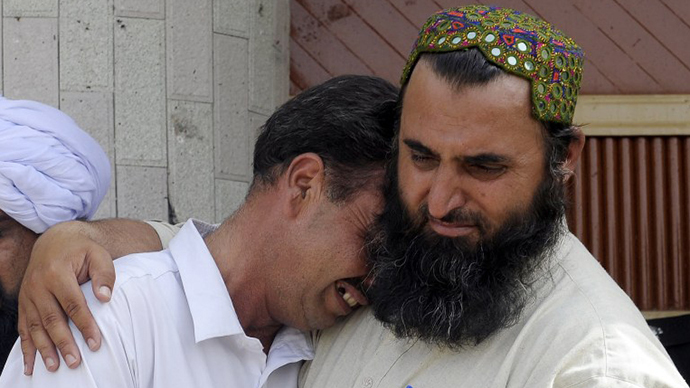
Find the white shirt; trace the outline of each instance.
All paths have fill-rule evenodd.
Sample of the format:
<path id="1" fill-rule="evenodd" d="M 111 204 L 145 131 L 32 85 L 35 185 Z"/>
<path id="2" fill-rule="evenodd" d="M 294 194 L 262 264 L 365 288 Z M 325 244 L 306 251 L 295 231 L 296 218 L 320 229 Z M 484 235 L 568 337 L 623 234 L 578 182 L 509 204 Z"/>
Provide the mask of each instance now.
<path id="1" fill-rule="evenodd" d="M 41 361 L 37 362 L 32 377 L 24 376 L 21 351 L 18 342 L 13 348 L 0 381 L 1 388 L 46 387 L 56 388 L 91 387 L 150 387 L 154 388 L 193 387 L 273 388 L 296 387 L 300 361 L 313 358 L 311 342 L 306 334 L 291 328 L 285 328 L 278 333 L 266 358 L 260 340 L 245 336 L 220 273 L 204 242 L 190 220 L 171 242 L 169 250 L 153 253 L 131 255 L 116 261 L 117 279 L 110 303 L 100 303 L 92 293 L 90 283 L 83 285 L 82 289 L 103 336 L 101 349 L 91 353 L 75 326 L 69 324 L 84 360 L 74 371 L 63 364 L 55 373 L 48 372 Z"/>
<path id="2" fill-rule="evenodd" d="M 633 303 L 574 235 L 570 234 L 564 238 L 555 255 L 552 271 L 539 282 L 535 299 L 525 309 L 518 323 L 500 331 L 478 345 L 454 349 L 441 348 L 415 340 L 398 339 L 375 318 L 369 308 L 356 310 L 347 320 L 319 333 L 315 358 L 303 367 L 300 384 L 304 388 L 479 388 L 689 388 Z"/>

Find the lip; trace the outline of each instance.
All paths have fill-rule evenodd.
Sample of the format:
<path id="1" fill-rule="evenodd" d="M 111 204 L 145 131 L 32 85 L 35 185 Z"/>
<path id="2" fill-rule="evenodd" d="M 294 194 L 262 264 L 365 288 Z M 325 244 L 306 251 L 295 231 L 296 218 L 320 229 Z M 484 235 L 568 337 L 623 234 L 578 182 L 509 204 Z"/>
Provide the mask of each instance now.
<path id="1" fill-rule="evenodd" d="M 476 232 L 478 228 L 473 224 L 460 224 L 444 222 L 439 220 L 429 219 L 428 223 L 429 223 L 430 228 L 440 235 L 448 237 L 455 237 L 466 236 Z"/>

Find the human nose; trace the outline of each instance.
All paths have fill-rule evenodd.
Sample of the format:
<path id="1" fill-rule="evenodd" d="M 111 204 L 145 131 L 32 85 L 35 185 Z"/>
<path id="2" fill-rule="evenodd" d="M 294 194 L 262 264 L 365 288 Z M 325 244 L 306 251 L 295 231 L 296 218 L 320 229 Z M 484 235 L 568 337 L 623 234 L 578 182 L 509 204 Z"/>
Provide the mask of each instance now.
<path id="1" fill-rule="evenodd" d="M 462 187 L 462 177 L 459 172 L 448 166 L 441 166 L 436 172 L 431 183 L 429 191 L 427 203 L 429 213 L 433 218 L 440 219 L 447 215 L 450 211 L 465 205 L 467 201 L 467 197 Z"/>

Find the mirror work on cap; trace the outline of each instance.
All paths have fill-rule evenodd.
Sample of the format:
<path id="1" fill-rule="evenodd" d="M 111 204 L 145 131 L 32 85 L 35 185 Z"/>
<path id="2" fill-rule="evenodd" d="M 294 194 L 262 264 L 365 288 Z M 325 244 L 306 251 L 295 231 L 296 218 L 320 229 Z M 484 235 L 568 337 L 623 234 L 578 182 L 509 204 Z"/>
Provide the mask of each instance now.
<path id="1" fill-rule="evenodd" d="M 474 47 L 478 48 L 488 60 L 507 72 L 527 79 L 531 82 L 533 114 L 539 120 L 571 124 L 581 82 L 584 57 L 582 50 L 573 40 L 547 22 L 527 14 L 510 9 L 491 6 L 473 5 L 439 11 L 430 17 L 421 29 L 402 74 L 401 86 L 408 81 L 412 70 L 421 53 L 448 52 Z"/>

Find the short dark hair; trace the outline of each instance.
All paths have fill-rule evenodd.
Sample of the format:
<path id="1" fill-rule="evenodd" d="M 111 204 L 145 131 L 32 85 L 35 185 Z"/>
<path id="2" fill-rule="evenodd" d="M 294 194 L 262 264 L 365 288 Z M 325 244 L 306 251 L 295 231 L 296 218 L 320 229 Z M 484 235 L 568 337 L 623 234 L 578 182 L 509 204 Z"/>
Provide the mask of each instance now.
<path id="1" fill-rule="evenodd" d="M 484 85 L 497 78 L 504 75 L 512 75 L 487 60 L 478 48 L 470 48 L 469 49 L 438 53 L 423 53 L 417 63 L 424 61 L 429 65 L 434 73 L 442 79 L 449 83 L 452 88 L 459 91 L 464 87 L 479 86 Z M 578 139 L 576 130 L 576 126 L 556 122 L 539 120 L 544 127 L 545 153 L 546 170 L 555 177 L 563 179 L 566 173 L 562 167 L 567 158 L 569 145 Z M 401 109 L 408 82 L 403 87 L 400 93 L 399 110 Z"/>
<path id="2" fill-rule="evenodd" d="M 334 78 L 324 83 L 305 90 L 281 106 L 263 125 L 254 149 L 253 179 L 249 194 L 259 185 L 273 185 L 297 155 L 312 152 L 320 156 L 325 166 L 329 199 L 334 202 L 345 202 L 359 188 L 366 186 L 370 180 L 385 164 L 389 156 L 394 135 L 395 109 L 399 90 L 390 83 L 378 77 L 348 75 Z"/>

